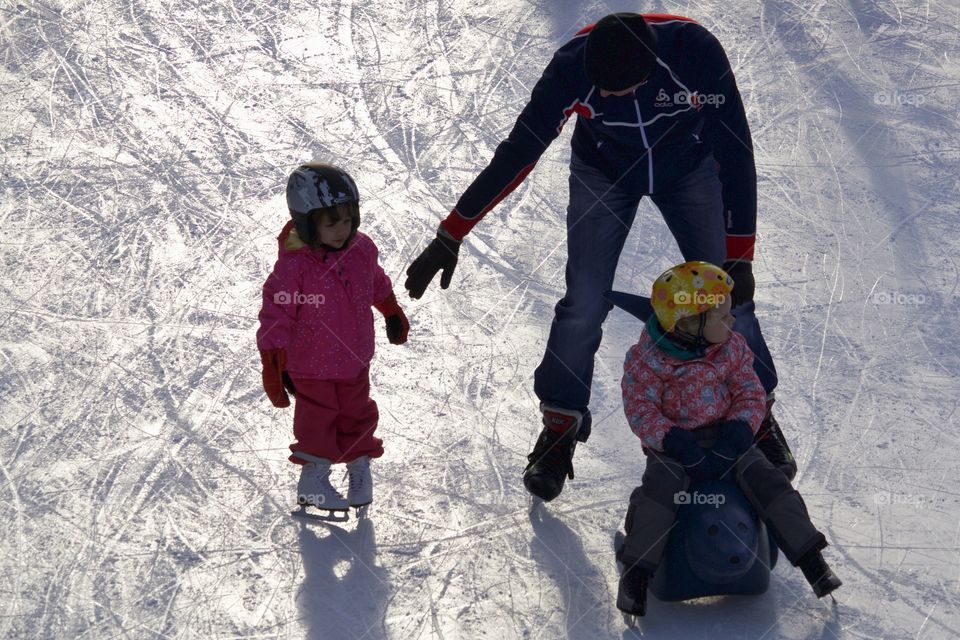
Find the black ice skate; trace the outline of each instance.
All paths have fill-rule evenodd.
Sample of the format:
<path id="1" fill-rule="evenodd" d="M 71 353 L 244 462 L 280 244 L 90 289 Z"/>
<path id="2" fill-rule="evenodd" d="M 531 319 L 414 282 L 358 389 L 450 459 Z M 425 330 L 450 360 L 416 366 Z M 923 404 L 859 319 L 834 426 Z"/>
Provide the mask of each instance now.
<path id="1" fill-rule="evenodd" d="M 817 597 L 821 598 L 829 594 L 842 585 L 842 581 L 833 573 L 819 551 L 811 551 L 801 558 L 798 564 L 806 579 L 813 589 Z"/>
<path id="2" fill-rule="evenodd" d="M 779 469 L 792 481 L 797 473 L 798 467 L 794 457 L 783 435 L 779 425 L 772 412 L 772 400 L 768 405 L 768 411 L 754 439 L 755 444 L 772 464 Z"/>
<path id="3" fill-rule="evenodd" d="M 542 406 L 544 427 L 533 450 L 528 456 L 528 465 L 525 470 L 523 478 L 526 489 L 533 495 L 549 502 L 561 493 L 566 478 L 574 479 L 572 460 L 576 444 L 576 438 L 582 416 L 581 412 L 550 407 Z"/>
<path id="4" fill-rule="evenodd" d="M 646 570 L 636 566 L 626 569 L 620 577 L 617 598 L 617 608 L 626 614 L 644 617 L 646 610 L 646 603 L 649 574 Z"/>

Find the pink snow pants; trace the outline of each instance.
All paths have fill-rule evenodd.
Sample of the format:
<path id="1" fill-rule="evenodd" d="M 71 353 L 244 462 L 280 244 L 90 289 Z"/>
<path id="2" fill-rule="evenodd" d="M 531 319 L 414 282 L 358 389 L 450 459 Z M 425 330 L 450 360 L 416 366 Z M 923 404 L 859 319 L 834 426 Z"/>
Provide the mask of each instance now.
<path id="1" fill-rule="evenodd" d="M 303 464 L 310 461 L 296 457 L 299 451 L 337 463 L 349 462 L 362 456 L 377 458 L 383 455 L 382 440 L 373 436 L 379 415 L 376 403 L 370 398 L 369 369 L 364 369 L 354 380 L 326 380 L 302 378 L 292 378 L 295 387 L 294 434 L 296 441 L 289 446 L 293 454 L 288 458 L 292 463 Z"/>

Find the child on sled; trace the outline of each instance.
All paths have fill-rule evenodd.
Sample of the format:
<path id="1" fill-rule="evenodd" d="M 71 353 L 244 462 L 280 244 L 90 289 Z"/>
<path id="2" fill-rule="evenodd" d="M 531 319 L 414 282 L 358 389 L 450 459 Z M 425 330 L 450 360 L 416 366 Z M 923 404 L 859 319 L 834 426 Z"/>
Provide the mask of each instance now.
<path id="1" fill-rule="evenodd" d="M 828 542 L 812 523 L 800 494 L 791 486 L 790 481 L 752 443 L 766 412 L 766 395 L 753 368 L 753 355 L 742 336 L 732 331 L 731 296 L 733 281 L 723 269 L 705 262 L 688 262 L 667 270 L 654 282 L 651 302 L 654 312 L 641 335 L 626 357 L 621 385 L 627 422 L 642 442 L 647 465 L 640 486 L 633 491 L 625 522 L 626 537 L 617 554 L 625 569 L 619 583 L 617 606 L 624 612 L 641 616 L 645 614 L 647 586 L 663 555 L 678 508 L 674 495 L 686 491 L 692 482 L 702 482 L 728 476 L 734 479 L 772 532 L 779 547 L 792 564 L 799 567 L 819 598 L 842 585 L 820 554 Z M 698 429 L 708 426 L 717 439 L 711 448 L 703 449 L 698 441 Z"/>

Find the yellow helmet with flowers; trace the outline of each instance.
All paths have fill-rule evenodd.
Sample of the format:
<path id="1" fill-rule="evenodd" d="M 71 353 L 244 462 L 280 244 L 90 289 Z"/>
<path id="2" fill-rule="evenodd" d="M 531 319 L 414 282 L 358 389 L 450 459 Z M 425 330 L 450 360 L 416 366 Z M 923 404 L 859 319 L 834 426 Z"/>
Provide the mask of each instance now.
<path id="1" fill-rule="evenodd" d="M 733 287 L 733 279 L 721 268 L 705 261 L 690 261 L 673 267 L 662 273 L 655 281 L 652 288 L 651 305 L 658 320 L 663 329 L 669 332 L 673 331 L 681 318 L 699 314 L 723 304 L 727 296 L 731 294 Z"/>

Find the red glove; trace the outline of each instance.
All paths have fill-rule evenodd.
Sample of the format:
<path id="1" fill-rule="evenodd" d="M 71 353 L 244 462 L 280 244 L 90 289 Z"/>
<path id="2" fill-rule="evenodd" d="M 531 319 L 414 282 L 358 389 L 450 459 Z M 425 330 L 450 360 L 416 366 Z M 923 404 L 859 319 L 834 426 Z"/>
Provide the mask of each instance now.
<path id="1" fill-rule="evenodd" d="M 393 293 L 383 301 L 373 306 L 384 316 L 386 321 L 386 331 L 390 343 L 397 345 L 406 343 L 409 329 L 409 322 L 400 307 Z"/>
<path id="2" fill-rule="evenodd" d="M 290 401 L 284 386 L 284 376 L 286 365 L 286 355 L 284 349 L 273 349 L 260 352 L 262 364 L 262 378 L 264 390 L 273 405 L 278 408 L 284 408 L 290 406 Z"/>

